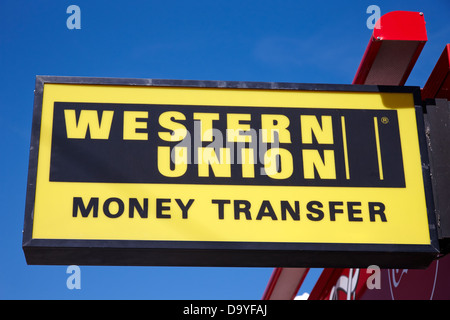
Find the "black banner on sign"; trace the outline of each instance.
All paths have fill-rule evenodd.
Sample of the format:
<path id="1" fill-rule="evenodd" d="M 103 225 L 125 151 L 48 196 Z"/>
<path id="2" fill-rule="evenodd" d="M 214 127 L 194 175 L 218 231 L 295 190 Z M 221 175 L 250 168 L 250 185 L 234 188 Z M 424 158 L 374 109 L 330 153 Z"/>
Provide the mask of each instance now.
<path id="1" fill-rule="evenodd" d="M 368 187 L 405 187 L 402 151 L 396 110 L 377 110 L 253 107 L 87 103 L 55 102 L 52 139 L 50 181 L 81 182 L 132 183 L 259 185 Z"/>

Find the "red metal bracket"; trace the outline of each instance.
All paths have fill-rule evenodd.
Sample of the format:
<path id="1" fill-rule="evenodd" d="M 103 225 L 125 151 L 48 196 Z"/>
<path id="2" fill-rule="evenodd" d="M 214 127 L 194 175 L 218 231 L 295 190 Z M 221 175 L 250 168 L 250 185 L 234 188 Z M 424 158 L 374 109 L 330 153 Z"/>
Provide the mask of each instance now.
<path id="1" fill-rule="evenodd" d="M 440 57 L 428 79 L 422 91 L 422 99 L 426 99 L 441 98 L 445 99 L 450 100 L 450 44 L 447 44 L 444 49 Z"/>
<path id="2" fill-rule="evenodd" d="M 403 11 L 394 11 L 383 15 L 376 23 L 374 30 L 353 81 L 353 84 L 394 85 L 404 85 L 424 46 L 427 40 L 427 35 L 423 13 Z"/>

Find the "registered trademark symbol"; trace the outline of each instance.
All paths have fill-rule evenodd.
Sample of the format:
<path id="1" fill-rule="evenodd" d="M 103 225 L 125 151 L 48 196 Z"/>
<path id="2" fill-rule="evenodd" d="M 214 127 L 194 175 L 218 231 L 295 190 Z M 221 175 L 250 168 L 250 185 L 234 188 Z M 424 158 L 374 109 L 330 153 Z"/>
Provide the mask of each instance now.
<path id="1" fill-rule="evenodd" d="M 382 117 L 381 120 L 382 123 L 385 124 L 389 123 L 389 121 L 388 117 Z"/>

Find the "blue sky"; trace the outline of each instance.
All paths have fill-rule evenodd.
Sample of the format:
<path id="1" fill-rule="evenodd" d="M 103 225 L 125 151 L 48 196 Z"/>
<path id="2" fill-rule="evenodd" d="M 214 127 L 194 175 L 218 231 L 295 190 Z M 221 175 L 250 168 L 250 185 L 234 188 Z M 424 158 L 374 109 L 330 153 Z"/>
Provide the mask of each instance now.
<path id="1" fill-rule="evenodd" d="M 176 267 L 81 267 L 81 290 L 69 290 L 66 286 L 66 266 L 27 266 L 21 247 L 35 76 L 42 75 L 182 79 L 321 83 L 351 83 L 371 34 L 366 25 L 368 5 L 379 5 L 382 14 L 393 10 L 423 11 L 427 23 L 428 41 L 407 83 L 423 87 L 445 45 L 450 42 L 450 25 L 448 19 L 450 4 L 449 0 L 416 1 L 302 1 L 228 0 L 156 1 L 130 0 L 126 1 L 48 0 L 1 0 L 0 5 L 0 188 L 0 249 L 0 299 L 260 299 L 272 272 L 273 268 L 198 268 Z M 81 30 L 70 30 L 66 27 L 67 7 L 73 3 L 81 8 Z M 313 269 L 299 293 L 310 292 L 321 269 Z"/>

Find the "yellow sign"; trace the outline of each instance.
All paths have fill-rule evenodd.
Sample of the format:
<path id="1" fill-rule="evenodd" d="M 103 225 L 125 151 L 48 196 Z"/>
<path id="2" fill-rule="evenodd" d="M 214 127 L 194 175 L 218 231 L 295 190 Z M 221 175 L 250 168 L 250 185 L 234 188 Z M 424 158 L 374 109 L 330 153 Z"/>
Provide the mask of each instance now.
<path id="1" fill-rule="evenodd" d="M 245 252 L 245 246 L 267 250 L 314 250 L 330 243 L 333 251 L 348 251 L 356 245 L 357 252 L 393 250 L 426 252 L 427 258 L 435 252 L 427 205 L 413 88 L 406 88 L 384 92 L 372 87 L 298 85 L 285 89 L 266 88 L 248 83 L 241 87 L 236 83 L 179 82 L 130 84 L 127 80 L 97 81 L 87 78 L 41 78 L 42 96 L 38 96 L 39 120 L 35 120 L 36 148 L 35 187 L 28 193 L 27 210 L 33 210 L 23 247 L 35 240 L 51 248 L 60 240 L 68 241 L 67 247 L 88 240 L 91 247 L 126 243 L 143 247 L 198 250 L 225 248 Z M 180 264 L 203 265 L 190 260 L 186 264 L 181 257 Z M 245 259 L 244 265 L 255 265 Z M 164 261 L 160 264 L 178 264 Z"/>

